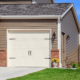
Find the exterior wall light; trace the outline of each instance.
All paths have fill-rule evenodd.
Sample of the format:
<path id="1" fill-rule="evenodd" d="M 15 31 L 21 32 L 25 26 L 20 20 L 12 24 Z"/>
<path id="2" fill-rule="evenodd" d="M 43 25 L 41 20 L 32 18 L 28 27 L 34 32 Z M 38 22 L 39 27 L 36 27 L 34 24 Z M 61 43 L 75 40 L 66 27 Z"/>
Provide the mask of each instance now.
<path id="1" fill-rule="evenodd" d="M 55 31 L 52 36 L 52 42 L 56 37 Z"/>
<path id="2" fill-rule="evenodd" d="M 70 40 L 70 35 L 67 35 L 66 40 Z"/>

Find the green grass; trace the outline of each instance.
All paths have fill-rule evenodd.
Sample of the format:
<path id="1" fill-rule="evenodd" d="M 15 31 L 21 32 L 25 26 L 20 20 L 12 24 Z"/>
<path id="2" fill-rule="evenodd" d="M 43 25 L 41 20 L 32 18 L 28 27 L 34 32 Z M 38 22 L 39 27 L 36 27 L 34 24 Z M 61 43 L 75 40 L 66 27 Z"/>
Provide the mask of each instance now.
<path id="1" fill-rule="evenodd" d="M 23 76 L 15 78 L 9 79 L 6 80 L 80 80 L 80 68 L 76 69 L 77 70 L 67 69 L 58 69 L 49 68 L 36 72 Z"/>

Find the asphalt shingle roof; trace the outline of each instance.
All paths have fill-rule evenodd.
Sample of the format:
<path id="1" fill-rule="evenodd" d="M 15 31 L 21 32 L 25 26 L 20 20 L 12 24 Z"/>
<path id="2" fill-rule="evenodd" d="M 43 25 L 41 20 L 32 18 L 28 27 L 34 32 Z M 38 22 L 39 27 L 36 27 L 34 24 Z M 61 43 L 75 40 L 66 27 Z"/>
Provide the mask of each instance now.
<path id="1" fill-rule="evenodd" d="M 61 15 L 73 4 L 71 3 L 59 3 L 51 4 L 47 4 L 43 3 L 45 4 L 0 4 L 0 15 Z"/>

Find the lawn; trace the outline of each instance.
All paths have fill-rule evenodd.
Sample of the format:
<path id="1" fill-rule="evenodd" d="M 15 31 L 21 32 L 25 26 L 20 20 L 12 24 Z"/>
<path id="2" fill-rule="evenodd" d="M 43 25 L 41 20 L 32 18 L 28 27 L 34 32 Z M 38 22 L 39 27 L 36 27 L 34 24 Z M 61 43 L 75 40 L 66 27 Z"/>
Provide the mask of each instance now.
<path id="1" fill-rule="evenodd" d="M 26 75 L 20 77 L 9 79 L 6 80 L 80 80 L 80 68 L 76 69 L 77 70 L 67 69 L 58 69 L 49 68 L 36 72 Z"/>

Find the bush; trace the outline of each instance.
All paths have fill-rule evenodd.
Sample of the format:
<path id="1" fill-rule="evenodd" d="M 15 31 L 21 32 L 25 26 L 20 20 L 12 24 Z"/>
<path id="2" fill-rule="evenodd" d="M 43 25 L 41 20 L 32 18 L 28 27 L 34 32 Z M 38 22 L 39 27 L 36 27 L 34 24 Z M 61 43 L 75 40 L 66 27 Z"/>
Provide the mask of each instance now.
<path id="1" fill-rule="evenodd" d="M 80 63 L 78 63 L 78 67 L 80 67 Z"/>
<path id="2" fill-rule="evenodd" d="M 71 64 L 72 68 L 78 68 L 78 63 L 74 63 L 74 62 Z"/>

